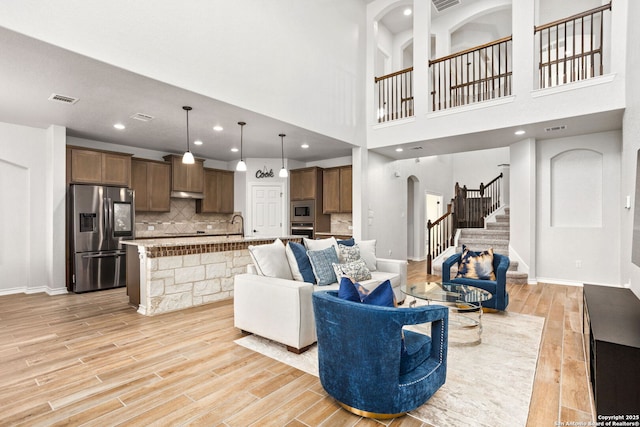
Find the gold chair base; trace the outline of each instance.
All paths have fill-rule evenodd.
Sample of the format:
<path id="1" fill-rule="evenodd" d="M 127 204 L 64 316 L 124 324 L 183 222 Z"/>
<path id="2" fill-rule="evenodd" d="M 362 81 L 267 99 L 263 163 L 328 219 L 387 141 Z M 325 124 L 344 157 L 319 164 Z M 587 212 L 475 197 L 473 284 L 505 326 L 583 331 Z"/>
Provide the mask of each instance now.
<path id="1" fill-rule="evenodd" d="M 338 401 L 339 404 L 346 410 L 356 415 L 368 418 L 381 419 L 388 419 L 397 418 L 406 415 L 406 412 L 399 413 L 393 414 L 388 414 L 376 413 L 357 409 Z"/>

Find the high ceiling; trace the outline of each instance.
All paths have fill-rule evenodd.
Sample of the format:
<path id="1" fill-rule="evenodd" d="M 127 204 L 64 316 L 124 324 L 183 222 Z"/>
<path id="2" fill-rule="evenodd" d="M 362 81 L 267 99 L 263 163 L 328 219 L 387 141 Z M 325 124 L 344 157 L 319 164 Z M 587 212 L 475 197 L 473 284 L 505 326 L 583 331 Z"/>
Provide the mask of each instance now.
<path id="1" fill-rule="evenodd" d="M 171 153 L 182 153 L 186 147 L 186 116 L 181 106 L 187 105 L 193 108 L 189 115 L 190 140 L 203 140 L 203 145 L 190 147 L 195 156 L 224 161 L 238 160 L 240 154 L 229 150 L 240 145 L 240 121 L 244 121 L 243 153 L 245 158 L 279 158 L 281 153 L 279 133 L 285 133 L 285 157 L 303 162 L 308 162 L 351 155 L 351 145 L 287 123 L 136 74 L 34 39 L 0 27 L 0 91 L 3 100 L 0 104 L 0 121 L 43 128 L 52 124 L 65 126 L 70 136 Z M 48 99 L 53 93 L 80 99 L 74 104 L 55 102 Z M 146 122 L 130 118 L 138 112 L 155 118 Z M 123 130 L 117 130 L 112 126 L 120 122 L 127 127 Z M 217 124 L 224 129 L 219 132 L 212 130 Z M 303 143 L 310 146 L 306 149 L 300 148 Z"/>

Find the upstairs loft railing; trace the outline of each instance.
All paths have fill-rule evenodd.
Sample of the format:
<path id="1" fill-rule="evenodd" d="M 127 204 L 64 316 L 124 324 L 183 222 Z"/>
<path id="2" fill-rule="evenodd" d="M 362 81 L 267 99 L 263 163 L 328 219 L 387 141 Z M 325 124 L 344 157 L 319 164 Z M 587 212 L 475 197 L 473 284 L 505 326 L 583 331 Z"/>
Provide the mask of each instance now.
<path id="1" fill-rule="evenodd" d="M 379 77 L 375 77 L 376 92 L 377 96 L 376 100 L 377 120 L 380 123 L 410 117 L 414 115 L 413 96 L 413 66 L 406 69 Z"/>
<path id="2" fill-rule="evenodd" d="M 545 88 L 587 79 L 604 74 L 603 60 L 604 18 L 604 12 L 611 9 L 611 3 L 605 5 L 550 23 L 535 27 L 534 31 L 538 45 L 539 63 L 539 88 Z"/>
<path id="3" fill-rule="evenodd" d="M 429 61 L 429 69 L 432 89 L 431 96 L 432 111 L 438 111 L 446 109 L 511 95 L 512 91 L 512 35 L 498 40 L 437 59 Z"/>
<path id="4" fill-rule="evenodd" d="M 502 181 L 503 175 L 502 173 L 487 184 L 481 183 L 478 189 L 469 189 L 465 186 L 461 187 L 456 182 L 453 202 L 447 205 L 447 212 L 433 222 L 427 221 L 427 273 L 432 274 L 432 261 L 454 243 L 455 235 L 458 228 L 484 228 L 485 217 L 496 211 L 500 206 Z"/>

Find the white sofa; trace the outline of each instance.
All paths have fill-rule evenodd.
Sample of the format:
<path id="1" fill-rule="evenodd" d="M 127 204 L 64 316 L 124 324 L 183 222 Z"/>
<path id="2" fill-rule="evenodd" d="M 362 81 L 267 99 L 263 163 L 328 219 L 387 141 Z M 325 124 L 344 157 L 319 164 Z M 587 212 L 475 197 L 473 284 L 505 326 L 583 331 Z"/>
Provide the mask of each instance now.
<path id="1" fill-rule="evenodd" d="M 320 290 L 338 290 L 338 283 L 320 286 L 300 281 L 258 275 L 257 268 L 252 264 L 248 264 L 247 273 L 236 275 L 234 281 L 234 316 L 235 326 L 243 331 L 255 334 L 286 345 L 288 350 L 297 353 L 305 351 L 317 340 L 312 303 L 312 292 Z M 371 291 L 385 280 L 390 279 L 397 302 L 401 304 L 404 300 L 404 295 L 399 288 L 407 283 L 407 262 L 401 260 L 377 259 L 377 270 L 371 272 L 372 279 L 358 282 Z"/>

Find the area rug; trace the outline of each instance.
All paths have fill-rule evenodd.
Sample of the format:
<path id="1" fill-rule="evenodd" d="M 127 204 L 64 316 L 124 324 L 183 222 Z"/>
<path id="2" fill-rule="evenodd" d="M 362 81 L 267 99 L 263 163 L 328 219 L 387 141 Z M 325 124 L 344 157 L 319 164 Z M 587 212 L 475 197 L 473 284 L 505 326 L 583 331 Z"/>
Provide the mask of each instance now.
<path id="1" fill-rule="evenodd" d="M 446 383 L 425 404 L 408 414 L 435 427 L 458 426 L 526 426 L 544 318 L 507 312 L 484 314 L 482 318 L 483 329 L 481 344 L 464 346 L 456 343 L 449 346 Z M 250 335 L 235 341 L 236 343 L 318 377 L 316 345 L 300 356 L 287 351 L 282 345 L 260 337 Z"/>

